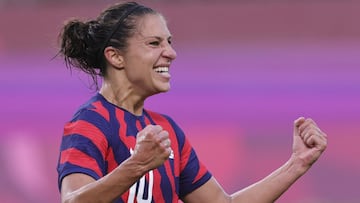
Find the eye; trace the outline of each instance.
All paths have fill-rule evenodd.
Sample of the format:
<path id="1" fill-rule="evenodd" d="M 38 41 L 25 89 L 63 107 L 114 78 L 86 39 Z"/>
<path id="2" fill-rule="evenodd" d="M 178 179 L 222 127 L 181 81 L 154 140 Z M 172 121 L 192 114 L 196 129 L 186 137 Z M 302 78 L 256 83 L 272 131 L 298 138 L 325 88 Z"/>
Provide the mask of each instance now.
<path id="1" fill-rule="evenodd" d="M 172 40 L 170 38 L 168 41 L 169 44 L 172 44 Z"/>
<path id="2" fill-rule="evenodd" d="M 151 41 L 149 44 L 153 46 L 159 46 L 160 44 L 160 42 L 158 41 Z"/>

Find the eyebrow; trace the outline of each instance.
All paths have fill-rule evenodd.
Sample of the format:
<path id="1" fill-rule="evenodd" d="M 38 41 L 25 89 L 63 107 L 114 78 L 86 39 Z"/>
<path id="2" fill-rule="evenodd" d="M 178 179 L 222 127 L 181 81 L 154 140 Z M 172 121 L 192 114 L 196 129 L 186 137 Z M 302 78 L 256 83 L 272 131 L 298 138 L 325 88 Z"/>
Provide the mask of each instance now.
<path id="1" fill-rule="evenodd" d="M 155 38 L 160 41 L 164 39 L 164 38 L 157 36 L 148 36 L 143 38 L 146 38 L 144 39 L 151 38 Z M 168 40 L 172 39 L 172 35 L 170 35 L 170 36 L 165 39 Z"/>

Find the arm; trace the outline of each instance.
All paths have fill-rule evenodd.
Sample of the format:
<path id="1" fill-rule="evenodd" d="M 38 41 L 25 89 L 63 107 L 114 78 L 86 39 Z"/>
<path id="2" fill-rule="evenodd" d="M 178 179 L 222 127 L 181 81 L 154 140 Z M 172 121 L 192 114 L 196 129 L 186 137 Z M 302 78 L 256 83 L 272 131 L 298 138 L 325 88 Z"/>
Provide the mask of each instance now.
<path id="1" fill-rule="evenodd" d="M 212 202 L 217 203 L 243 202 L 262 203 L 274 202 L 276 200 L 299 178 L 304 174 L 319 157 L 326 147 L 327 143 L 326 134 L 321 131 L 311 119 L 298 118 L 294 123 L 293 153 L 289 161 L 268 176 L 258 182 L 231 195 L 226 194 L 214 178 L 210 180 L 205 184 L 185 197 L 184 200 L 187 203 L 208 203 Z"/>
<path id="2" fill-rule="evenodd" d="M 126 192 L 131 186 L 133 184 L 145 174 L 146 172 L 136 160 L 132 157 L 130 157 L 110 173 L 96 181 L 96 180 L 89 176 L 84 174 L 78 173 L 71 174 L 65 177 L 62 182 L 61 192 L 61 196 L 62 202 L 111 202 L 122 194 Z"/>
<path id="3" fill-rule="evenodd" d="M 138 180 L 147 172 L 152 169 L 156 168 L 166 160 L 167 160 L 170 154 L 170 141 L 168 138 L 168 133 L 159 126 L 152 126 L 150 125 L 140 131 L 137 137 L 136 144 L 133 155 L 132 155 L 125 161 L 121 163 L 118 167 L 108 174 L 98 180 L 94 180 L 93 178 L 87 175 L 78 173 L 71 174 L 63 178 L 61 185 L 61 196 L 62 202 L 66 203 L 77 202 L 75 203 L 87 202 L 85 203 L 94 202 L 111 202 L 123 194 Z"/>

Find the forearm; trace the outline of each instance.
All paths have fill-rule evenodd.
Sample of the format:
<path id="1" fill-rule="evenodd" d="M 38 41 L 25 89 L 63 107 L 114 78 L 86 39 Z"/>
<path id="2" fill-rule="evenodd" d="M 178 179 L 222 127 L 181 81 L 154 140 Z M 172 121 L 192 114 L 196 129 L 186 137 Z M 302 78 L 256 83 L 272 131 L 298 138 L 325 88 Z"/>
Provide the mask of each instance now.
<path id="1" fill-rule="evenodd" d="M 256 183 L 242 190 L 231 195 L 232 202 L 236 203 L 241 202 L 264 203 L 273 202 L 279 198 L 292 184 L 308 170 L 310 166 L 304 165 L 300 159 L 292 158 L 278 169 L 263 179 Z"/>
<path id="2" fill-rule="evenodd" d="M 142 166 L 132 159 L 129 159 L 125 161 L 110 173 L 98 180 L 85 185 L 82 187 L 72 192 L 64 195 L 63 202 L 70 203 L 74 202 L 78 203 L 87 202 L 85 203 L 94 202 L 111 202 L 123 194 L 138 180 L 147 172 Z"/>

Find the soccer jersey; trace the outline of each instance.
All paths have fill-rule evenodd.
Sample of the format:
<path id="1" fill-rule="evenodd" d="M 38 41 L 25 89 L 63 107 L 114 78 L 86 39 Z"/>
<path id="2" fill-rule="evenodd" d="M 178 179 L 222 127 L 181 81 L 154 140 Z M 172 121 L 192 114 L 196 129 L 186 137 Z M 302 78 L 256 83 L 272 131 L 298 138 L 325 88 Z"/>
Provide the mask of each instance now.
<path id="1" fill-rule="evenodd" d="M 108 102 L 102 95 L 98 93 L 82 106 L 77 111 L 70 122 L 66 123 L 60 149 L 60 155 L 57 169 L 58 171 L 58 183 L 60 189 L 62 179 L 67 175 L 74 173 L 82 173 L 90 176 L 97 180 L 110 172 L 130 156 L 135 146 L 137 133 L 150 124 L 155 125 L 160 125 L 164 130 L 168 131 L 171 142 L 171 147 L 172 151 L 168 159 L 159 167 L 150 171 L 141 178 L 125 193 L 115 202 L 128 202 L 177 203 L 179 199 L 202 185 L 211 178 L 211 174 L 198 159 L 196 154 L 183 132 L 173 120 L 167 116 L 145 110 L 141 116 L 137 116 Z"/>

